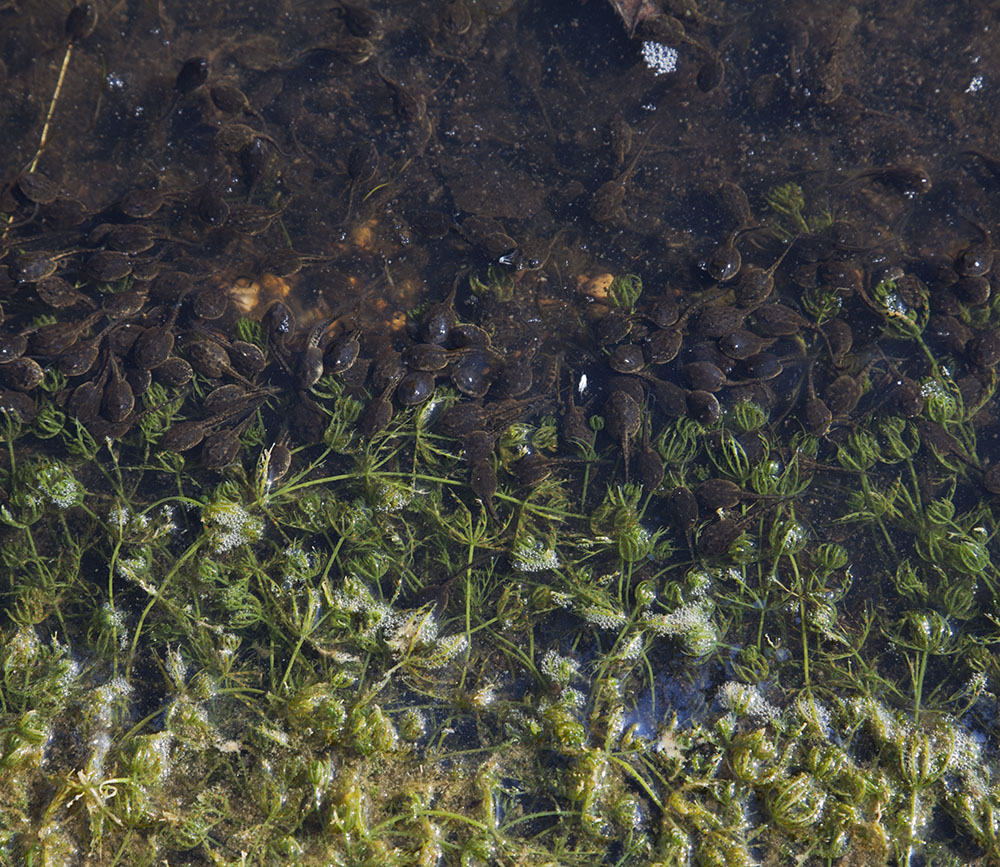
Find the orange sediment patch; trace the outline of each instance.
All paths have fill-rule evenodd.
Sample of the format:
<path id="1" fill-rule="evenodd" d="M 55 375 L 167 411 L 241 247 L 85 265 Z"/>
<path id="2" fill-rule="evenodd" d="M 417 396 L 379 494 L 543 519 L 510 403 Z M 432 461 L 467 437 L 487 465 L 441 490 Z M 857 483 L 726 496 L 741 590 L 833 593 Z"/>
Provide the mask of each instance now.
<path id="1" fill-rule="evenodd" d="M 271 274 L 265 274 L 256 280 L 243 276 L 235 279 L 227 291 L 230 301 L 240 313 L 252 319 L 260 319 L 269 307 L 276 301 L 287 299 L 292 288 L 288 282 Z"/>
<path id="2" fill-rule="evenodd" d="M 588 277 L 584 275 L 577 276 L 578 292 L 589 296 L 596 301 L 606 302 L 609 297 L 609 290 L 614 280 L 614 276 L 609 273 L 603 273 L 593 277 Z"/>
<path id="3" fill-rule="evenodd" d="M 369 251 L 373 249 L 375 244 L 375 239 L 374 228 L 377 224 L 375 220 L 369 220 L 368 222 L 354 228 L 350 235 L 350 241 L 353 246 L 362 250 Z"/>

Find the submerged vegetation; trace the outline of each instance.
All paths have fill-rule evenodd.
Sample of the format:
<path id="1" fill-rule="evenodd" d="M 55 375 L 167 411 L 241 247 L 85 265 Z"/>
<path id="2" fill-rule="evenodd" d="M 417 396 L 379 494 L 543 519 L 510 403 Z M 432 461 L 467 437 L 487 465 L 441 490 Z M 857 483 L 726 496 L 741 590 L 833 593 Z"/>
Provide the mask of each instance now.
<path id="1" fill-rule="evenodd" d="M 14 145 L 0 203 L 0 865 L 621 865 L 943 865 L 1000 863 L 1000 762 L 996 716 L 1000 627 L 996 387 L 1000 334 L 989 190 L 1000 161 L 969 148 L 974 167 L 934 171 L 934 194 L 963 203 L 935 217 L 930 177 L 891 115 L 863 105 L 843 57 L 871 36 L 857 9 L 759 21 L 724 3 L 669 3 L 645 24 L 612 4 L 636 35 L 676 54 L 679 68 L 653 73 L 603 2 L 566 25 L 549 4 L 339 4 L 323 11 L 327 39 L 306 14 L 191 6 L 178 26 L 151 3 L 129 14 L 81 2 L 69 12 L 52 99 L 33 127 L 35 59 L 0 35 L 1 117 L 33 135 Z M 138 85 L 118 73 L 161 42 L 191 51 Z M 883 79 L 900 46 L 878 47 L 864 76 Z M 731 178 L 754 141 L 756 180 Z M 94 136 L 59 135 L 68 112 Z M 100 66 L 96 100 L 83 72 Z M 51 180 L 58 145 L 67 176 Z M 110 160 L 117 177 L 89 183 Z"/>
<path id="2" fill-rule="evenodd" d="M 650 415 L 649 447 L 663 468 L 660 482 L 628 482 L 605 417 L 590 414 L 586 438 L 570 438 L 556 406 L 498 432 L 494 518 L 472 488 L 461 442 L 443 431 L 460 395 L 444 389 L 367 437 L 358 426 L 365 398 L 328 374 L 315 385 L 323 442 L 294 448 L 288 474 L 274 476 L 275 447 L 264 433 L 287 399 L 272 394 L 242 435 L 242 457 L 218 476 L 156 445 L 194 399 L 180 389 L 150 391 L 143 423 L 125 442 L 100 441 L 45 396 L 32 425 L 5 410 L 1 554 L 6 575 L 0 699 L 3 857 L 6 863 L 59 863 L 80 850 L 99 863 L 156 864 L 166 852 L 201 851 L 215 863 L 471 864 L 749 864 L 795 857 L 818 863 L 907 863 L 956 841 L 978 858 L 1000 859 L 992 729 L 1000 572 L 993 559 L 996 506 L 982 488 L 973 407 L 922 338 L 921 320 L 892 300 L 894 287 L 881 283 L 870 296 L 896 355 L 912 348 L 923 365 L 915 413 L 872 399 L 836 437 L 777 417 L 747 399 L 712 423 Z M 693 490 L 702 506 L 691 515 L 677 503 Z M 857 372 L 865 392 L 882 360 Z"/>

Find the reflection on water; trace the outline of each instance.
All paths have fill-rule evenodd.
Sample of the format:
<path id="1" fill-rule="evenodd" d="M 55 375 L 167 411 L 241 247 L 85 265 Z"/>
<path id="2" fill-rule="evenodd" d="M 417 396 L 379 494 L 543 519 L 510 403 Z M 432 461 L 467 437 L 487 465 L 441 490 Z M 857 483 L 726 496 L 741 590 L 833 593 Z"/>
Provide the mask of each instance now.
<path id="1" fill-rule="evenodd" d="M 57 4 L 0 7 L 4 149 L 0 348 L 2 587 L 0 853 L 4 863 L 131 863 L 199 856 L 220 863 L 620 863 L 991 863 L 1000 857 L 995 820 L 995 553 L 997 304 L 992 293 L 996 215 L 995 27 L 982 4 L 761 5 L 735 2 L 383 2 L 359 3 Z"/>

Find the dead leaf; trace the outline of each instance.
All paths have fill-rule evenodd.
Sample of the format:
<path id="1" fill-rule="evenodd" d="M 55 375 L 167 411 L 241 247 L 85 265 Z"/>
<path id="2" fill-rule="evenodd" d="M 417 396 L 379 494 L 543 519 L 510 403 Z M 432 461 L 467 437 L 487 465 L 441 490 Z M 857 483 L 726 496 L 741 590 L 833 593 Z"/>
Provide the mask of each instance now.
<path id="1" fill-rule="evenodd" d="M 630 37 L 634 35 L 636 28 L 642 21 L 659 13 L 657 5 L 651 0 L 608 0 L 611 4 L 623 21 Z"/>

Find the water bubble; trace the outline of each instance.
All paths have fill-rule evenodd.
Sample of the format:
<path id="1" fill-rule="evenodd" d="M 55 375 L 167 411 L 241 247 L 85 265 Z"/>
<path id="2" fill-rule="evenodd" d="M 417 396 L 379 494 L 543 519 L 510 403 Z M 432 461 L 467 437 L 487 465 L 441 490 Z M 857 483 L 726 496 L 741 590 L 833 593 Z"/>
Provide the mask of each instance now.
<path id="1" fill-rule="evenodd" d="M 657 75 L 667 74 L 676 71 L 678 56 L 677 49 L 663 44 L 651 41 L 645 41 L 642 46 L 642 56 L 648 67 Z"/>

